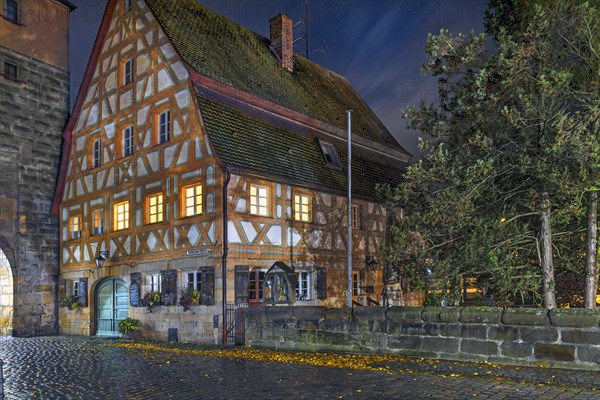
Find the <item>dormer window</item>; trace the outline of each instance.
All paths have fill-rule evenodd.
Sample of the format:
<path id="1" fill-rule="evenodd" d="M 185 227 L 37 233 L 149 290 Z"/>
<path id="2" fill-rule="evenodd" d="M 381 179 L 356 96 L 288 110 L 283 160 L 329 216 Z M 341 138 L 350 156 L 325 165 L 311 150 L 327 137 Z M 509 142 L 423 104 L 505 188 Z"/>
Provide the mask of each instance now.
<path id="1" fill-rule="evenodd" d="M 335 169 L 340 170 L 342 169 L 342 165 L 337 152 L 334 146 L 330 143 L 319 140 L 318 142 L 324 159 L 326 165 L 331 168 Z"/>
<path id="2" fill-rule="evenodd" d="M 17 0 L 3 0 L 3 16 L 7 19 L 16 22 L 18 22 L 18 4 Z"/>

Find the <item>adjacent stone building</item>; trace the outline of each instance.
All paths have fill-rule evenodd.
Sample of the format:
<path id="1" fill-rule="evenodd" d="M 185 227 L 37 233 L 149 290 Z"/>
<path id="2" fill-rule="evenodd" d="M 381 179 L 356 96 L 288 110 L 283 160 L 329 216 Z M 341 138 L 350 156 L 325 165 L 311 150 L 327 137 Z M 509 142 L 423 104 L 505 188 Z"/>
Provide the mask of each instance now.
<path id="1" fill-rule="evenodd" d="M 262 37 L 193 0 L 109 0 L 67 131 L 53 211 L 60 217 L 61 263 L 59 295 L 70 306 L 60 308 L 60 327 L 63 332 L 105 335 L 116 335 L 119 322 L 129 315 L 141 320 L 146 336 L 160 340 L 177 331 L 180 340 L 206 341 L 231 332 L 233 321 L 227 321 L 227 308 L 264 303 L 341 306 L 346 304 L 348 283 L 346 231 L 349 223 L 353 226 L 352 298 L 356 305 L 378 305 L 383 289 L 383 267 L 379 252 L 386 230 L 386 211 L 375 199 L 376 182 L 397 182 L 410 158 L 345 78 L 293 53 L 292 20 L 281 14 L 272 18 L 270 39 Z M 353 109 L 353 200 L 348 205 L 346 110 Z M 144 304 L 157 304 L 150 314 Z"/>
<path id="2" fill-rule="evenodd" d="M 3 0 L 0 22 L 0 335 L 9 334 L 24 336 L 53 333 L 57 331 L 56 286 L 58 274 L 58 218 L 49 214 L 58 170 L 62 137 L 68 116 L 69 103 L 68 33 L 70 12 L 75 7 L 66 0 Z"/>

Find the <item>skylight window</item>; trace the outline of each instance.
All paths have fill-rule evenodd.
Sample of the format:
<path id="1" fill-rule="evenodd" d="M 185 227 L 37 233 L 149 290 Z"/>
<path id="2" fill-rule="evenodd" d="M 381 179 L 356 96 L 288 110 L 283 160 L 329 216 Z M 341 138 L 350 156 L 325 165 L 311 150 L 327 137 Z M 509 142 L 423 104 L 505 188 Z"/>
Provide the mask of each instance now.
<path id="1" fill-rule="evenodd" d="M 340 170 L 342 169 L 342 165 L 337 152 L 334 146 L 330 143 L 319 140 L 318 142 L 326 165 L 331 168 Z"/>

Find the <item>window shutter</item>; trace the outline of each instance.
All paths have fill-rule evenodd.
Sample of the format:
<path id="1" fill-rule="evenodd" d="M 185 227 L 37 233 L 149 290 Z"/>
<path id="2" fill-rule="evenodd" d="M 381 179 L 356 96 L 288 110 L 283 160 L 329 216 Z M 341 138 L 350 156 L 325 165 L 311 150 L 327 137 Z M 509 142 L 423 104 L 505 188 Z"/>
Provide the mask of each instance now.
<path id="1" fill-rule="evenodd" d="M 78 299 L 82 307 L 88 307 L 88 278 L 80 278 L 79 281 L 79 292 Z"/>
<path id="2" fill-rule="evenodd" d="M 248 303 L 249 272 L 249 266 L 245 265 L 235 265 L 235 282 L 234 280 L 235 287 L 235 304 L 241 304 Z"/>
<path id="3" fill-rule="evenodd" d="M 316 280 L 316 296 L 318 300 L 322 300 L 327 298 L 327 288 L 326 269 L 324 268 L 317 268 L 316 275 L 317 279 Z"/>
<path id="4" fill-rule="evenodd" d="M 168 306 L 176 305 L 177 301 L 177 270 L 171 269 L 173 270 L 162 270 L 161 273 L 161 299 L 163 305 Z"/>
<path id="5" fill-rule="evenodd" d="M 201 275 L 201 304 L 206 305 L 215 305 L 214 286 L 214 279 L 215 271 L 214 267 L 203 267 L 200 269 Z"/>

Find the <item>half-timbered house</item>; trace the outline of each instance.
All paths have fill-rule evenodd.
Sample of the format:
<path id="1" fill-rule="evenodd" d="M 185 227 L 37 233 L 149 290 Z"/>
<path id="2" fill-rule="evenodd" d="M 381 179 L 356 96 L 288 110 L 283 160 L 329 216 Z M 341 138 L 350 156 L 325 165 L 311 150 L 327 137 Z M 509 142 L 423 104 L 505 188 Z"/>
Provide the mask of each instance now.
<path id="1" fill-rule="evenodd" d="M 180 339 L 198 341 L 212 339 L 217 320 L 223 326 L 225 303 L 244 304 L 290 302 L 300 305 L 344 306 L 347 293 L 347 223 L 353 226 L 352 262 L 353 298 L 356 305 L 378 304 L 383 289 L 382 264 L 378 251 L 386 233 L 385 209 L 375 200 L 375 184 L 398 180 L 411 155 L 402 149 L 345 78 L 293 53 L 292 20 L 281 13 L 270 20 L 270 39 L 264 38 L 193 0 L 109 0 L 65 137 L 63 155 L 53 210 L 59 214 L 61 225 L 60 297 L 76 296 L 82 308 L 76 312 L 61 307 L 60 321 L 63 331 L 112 335 L 125 315 L 141 319 L 144 332 L 151 338 L 164 338 L 176 328 Z M 347 202 L 347 169 L 346 110 L 353 109 L 353 204 Z M 160 305 L 151 311 L 141 305 L 149 293 L 160 293 Z M 266 275 L 271 266 L 279 275 Z M 98 269 L 94 259 L 104 262 Z M 353 208 L 348 222 L 348 206 Z"/>

